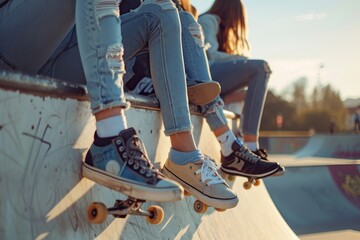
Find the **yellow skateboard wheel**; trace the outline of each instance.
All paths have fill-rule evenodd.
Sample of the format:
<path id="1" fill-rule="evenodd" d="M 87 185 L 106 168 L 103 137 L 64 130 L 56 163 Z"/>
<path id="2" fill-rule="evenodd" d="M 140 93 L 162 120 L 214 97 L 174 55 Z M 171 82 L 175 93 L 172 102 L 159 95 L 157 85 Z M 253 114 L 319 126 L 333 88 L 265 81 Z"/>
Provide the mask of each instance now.
<path id="1" fill-rule="evenodd" d="M 230 175 L 228 177 L 229 182 L 230 181 L 235 181 L 235 178 L 237 177 Z"/>
<path id="2" fill-rule="evenodd" d="M 151 205 L 147 210 L 148 212 L 152 213 L 152 216 L 147 216 L 146 219 L 148 223 L 153 224 L 159 224 L 163 221 L 164 217 L 164 213 L 163 209 L 159 206 L 155 205 Z"/>
<path id="3" fill-rule="evenodd" d="M 245 189 L 247 190 L 251 188 L 251 182 L 247 182 L 249 181 L 243 183 L 244 190 Z"/>
<path id="4" fill-rule="evenodd" d="M 106 220 L 108 213 L 107 207 L 102 203 L 94 202 L 88 206 L 87 215 L 89 222 L 93 224 L 100 224 L 104 222 Z"/>
<path id="5" fill-rule="evenodd" d="M 256 179 L 254 183 L 254 186 L 259 186 L 261 183 L 262 182 L 258 179 Z"/>
<path id="6" fill-rule="evenodd" d="M 194 203 L 194 208 L 195 212 L 200 213 L 198 214 L 202 214 L 206 212 L 208 208 L 208 206 L 202 202 L 198 200 L 197 199 Z"/>

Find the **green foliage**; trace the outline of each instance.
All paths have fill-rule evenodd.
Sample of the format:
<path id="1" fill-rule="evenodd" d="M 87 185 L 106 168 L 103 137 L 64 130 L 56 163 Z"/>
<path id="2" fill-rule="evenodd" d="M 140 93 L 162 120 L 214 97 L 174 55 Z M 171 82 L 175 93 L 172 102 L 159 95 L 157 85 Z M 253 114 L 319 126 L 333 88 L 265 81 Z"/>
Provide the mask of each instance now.
<path id="1" fill-rule="evenodd" d="M 263 113 L 261 126 L 261 130 L 270 131 L 279 130 L 276 124 L 276 119 L 277 115 L 281 114 L 283 118 L 283 124 L 281 130 L 290 131 L 306 131 L 312 129 L 318 132 L 328 132 L 330 124 L 334 124 L 336 127 L 336 131 L 340 131 L 344 130 L 347 111 L 343 104 L 339 93 L 332 89 L 331 85 L 321 86 L 316 86 L 308 98 L 306 96 L 306 79 L 302 78 L 297 81 L 293 84 L 292 100 L 288 101 L 279 96 L 275 95 L 272 91 L 268 91 Z"/>
<path id="2" fill-rule="evenodd" d="M 304 112 L 301 114 L 303 126 L 306 130 L 313 129 L 317 132 L 327 132 L 329 131 L 329 127 L 332 121 L 332 117 L 331 114 L 332 113 L 327 110 L 311 110 Z"/>
<path id="3" fill-rule="evenodd" d="M 283 125 L 282 130 L 289 130 L 293 127 L 295 114 L 296 114 L 296 109 L 294 105 L 281 98 L 280 96 L 276 96 L 272 91 L 268 91 L 268 92 L 264 108 L 262 120 L 261 125 L 261 130 L 270 131 L 274 130 L 278 130 L 276 123 L 276 119 L 278 115 L 283 115 Z"/>

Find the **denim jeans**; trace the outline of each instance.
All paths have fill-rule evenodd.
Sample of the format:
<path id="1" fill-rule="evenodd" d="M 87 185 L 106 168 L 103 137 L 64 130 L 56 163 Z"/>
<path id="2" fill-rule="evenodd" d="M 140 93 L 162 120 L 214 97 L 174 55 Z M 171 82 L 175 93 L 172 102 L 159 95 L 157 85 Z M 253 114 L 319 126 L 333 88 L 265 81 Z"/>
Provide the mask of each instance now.
<path id="1" fill-rule="evenodd" d="M 145 0 L 143 4 L 135 10 L 120 16 L 121 21 L 122 41 L 124 48 L 124 60 L 127 61 L 141 51 L 149 51 L 150 61 L 150 68 L 153 80 L 155 91 L 160 103 L 166 135 L 188 131 L 192 130 L 187 99 L 184 64 L 182 56 L 181 33 L 180 22 L 178 12 L 171 0 L 164 0 L 160 1 L 152 0 Z M 78 45 L 76 43 L 76 35 L 73 29 L 65 39 L 46 64 L 42 68 L 39 73 L 69 81 L 84 82 L 84 74 L 81 68 Z M 88 85 L 90 95 L 99 88 L 95 84 Z M 92 97 L 92 108 L 96 111 L 99 103 L 93 101 L 96 97 Z M 117 83 L 122 91 L 122 81 Z M 121 90 L 118 95 L 123 96 Z M 115 88 L 114 84 L 108 85 Z"/>
<path id="2" fill-rule="evenodd" d="M 122 43 L 119 14 L 119 0 L 108 1 L 104 0 L 76 0 L 76 13 L 77 35 L 79 43 L 79 50 L 87 82 L 87 85 L 91 101 L 91 107 L 94 114 L 109 108 L 120 106 L 126 108 L 128 104 L 125 99 L 122 84 L 122 77 L 125 72 L 123 57 L 124 49 Z"/>
<path id="3" fill-rule="evenodd" d="M 35 74 L 51 55 L 67 33 L 74 24 L 75 18 L 75 0 L 61 0 L 56 1 L 42 0 L 11 0 L 0 7 L 0 69 L 13 70 L 19 70 L 31 74 Z"/>
<path id="4" fill-rule="evenodd" d="M 55 1 L 35 0 L 31 1 L 17 0 L 11 0 L 0 8 L 0 68 L 16 70 L 35 75 L 48 59 L 74 25 L 75 15 L 79 28 L 79 41 L 83 55 L 79 65 L 84 67 L 94 113 L 108 107 L 117 106 L 127 106 L 122 89 L 122 80 L 123 68 L 120 26 L 119 17 L 118 0 L 109 1 L 99 0 L 76 0 Z"/>
<path id="5" fill-rule="evenodd" d="M 210 75 L 209 66 L 204 49 L 204 39 L 201 27 L 196 21 L 192 15 L 181 10 L 179 13 L 181 23 L 183 55 L 185 67 L 187 84 L 190 86 L 199 83 L 212 81 Z M 212 102 L 200 107 L 202 115 L 205 117 L 211 129 L 214 130 L 228 123 L 223 112 L 223 102 L 219 96 Z M 136 79 L 132 79 L 132 89 L 134 88 L 133 84 L 139 84 L 139 77 L 152 77 L 152 75 L 148 73 L 148 62 L 146 58 L 146 52 L 140 54 L 142 55 L 126 63 L 129 69 L 125 79 L 129 80 L 136 75 Z M 152 89 L 151 83 L 144 79 L 141 83 L 141 89 Z M 134 68 L 133 67 L 135 61 L 141 61 L 141 63 L 136 65 L 137 74 L 133 72 Z"/>
<path id="6" fill-rule="evenodd" d="M 183 11 L 179 13 L 181 22 L 182 33 L 183 56 L 185 64 L 185 68 L 187 80 L 187 84 L 190 85 L 201 82 L 207 82 L 212 81 L 212 76 L 211 76 L 205 50 L 204 35 L 200 24 L 198 24 L 194 18 L 190 13 Z M 216 99 L 209 103 L 200 107 L 202 115 L 204 116 L 209 125 L 212 131 L 216 129 L 227 124 L 226 118 L 223 112 L 223 108 L 224 104 L 221 98 L 218 96 Z"/>
<path id="7" fill-rule="evenodd" d="M 244 134 L 259 135 L 259 131 L 263 109 L 267 93 L 267 87 L 269 78 L 271 71 L 267 63 L 262 60 L 237 60 L 233 61 L 224 61 L 212 63 L 210 68 L 213 79 L 221 84 L 221 95 L 225 95 L 242 88 L 248 87 L 245 102 L 243 113 L 244 117 L 242 125 L 242 130 Z"/>

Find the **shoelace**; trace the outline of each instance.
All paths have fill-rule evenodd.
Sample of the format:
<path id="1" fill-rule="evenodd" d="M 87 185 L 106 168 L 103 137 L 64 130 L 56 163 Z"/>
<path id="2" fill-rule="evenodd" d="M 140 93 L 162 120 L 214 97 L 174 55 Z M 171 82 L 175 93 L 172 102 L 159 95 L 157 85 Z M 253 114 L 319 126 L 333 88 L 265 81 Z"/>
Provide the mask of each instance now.
<path id="1" fill-rule="evenodd" d="M 262 155 L 261 156 L 265 158 L 267 158 L 268 157 L 267 152 L 265 149 L 259 149 L 259 151 Z"/>
<path id="2" fill-rule="evenodd" d="M 260 160 L 260 157 L 255 154 L 248 149 L 244 144 L 241 149 L 236 152 L 239 154 L 235 154 L 240 157 L 244 160 L 246 160 L 254 164 L 259 160 Z"/>
<path id="3" fill-rule="evenodd" d="M 204 184 L 207 180 L 208 182 L 206 183 L 208 186 L 221 183 L 226 183 L 217 172 L 217 167 L 214 162 L 209 159 L 209 157 L 205 156 L 204 157 L 203 162 L 201 168 L 196 171 L 195 174 L 201 174 L 201 177 L 200 179 Z"/>
<path id="4" fill-rule="evenodd" d="M 149 177 L 154 176 L 154 175 L 156 171 L 154 167 L 148 158 L 142 143 L 140 139 L 135 136 L 130 138 L 127 142 L 126 147 L 126 151 L 128 155 L 128 163 L 130 164 L 134 164 L 134 168 L 136 169 L 141 168 L 140 173 L 145 174 L 146 172 L 146 176 Z M 133 163 L 130 162 L 133 161 Z"/>

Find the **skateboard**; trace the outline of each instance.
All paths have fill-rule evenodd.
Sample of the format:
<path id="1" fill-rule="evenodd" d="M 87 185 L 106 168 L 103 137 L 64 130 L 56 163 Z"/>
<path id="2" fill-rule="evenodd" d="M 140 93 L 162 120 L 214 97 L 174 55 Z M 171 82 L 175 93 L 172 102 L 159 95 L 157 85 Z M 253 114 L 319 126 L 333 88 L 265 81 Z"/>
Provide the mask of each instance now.
<path id="1" fill-rule="evenodd" d="M 206 203 L 199 199 L 204 195 L 200 193 L 196 190 L 190 187 L 186 184 L 181 184 L 181 181 L 178 183 L 180 183 L 184 189 L 184 196 L 187 197 L 192 196 L 196 199 L 193 205 L 193 208 L 195 212 L 201 214 L 205 213 L 208 209 L 209 207 L 213 207 L 209 204 Z M 166 174 L 164 175 L 175 181 L 176 181 L 177 177 L 170 172 L 164 167 L 161 171 Z M 226 209 L 214 207 L 214 209 L 219 212 L 222 212 L 226 210 Z"/>
<path id="2" fill-rule="evenodd" d="M 96 175 L 89 179 L 89 165 L 87 168 L 83 163 L 82 175 L 86 178 L 90 180 L 95 182 L 100 185 L 123 194 L 128 198 L 125 200 L 115 200 L 113 207 L 107 207 L 104 203 L 100 202 L 94 202 L 88 205 L 87 212 L 87 217 L 89 222 L 93 224 L 99 224 L 103 223 L 106 219 L 108 215 L 112 215 L 117 218 L 125 218 L 129 215 L 134 215 L 145 216 L 148 223 L 153 224 L 160 224 L 164 217 L 164 213 L 163 209 L 159 206 L 155 205 L 149 206 L 146 212 L 140 208 L 148 199 L 140 199 L 139 194 L 135 196 L 133 195 L 129 195 L 131 187 L 124 185 L 114 185 L 105 180 L 100 178 Z"/>
<path id="3" fill-rule="evenodd" d="M 146 221 L 151 224 L 160 224 L 163 220 L 164 216 L 164 212 L 161 207 L 156 205 L 152 205 L 148 207 L 147 211 L 142 210 L 141 207 L 146 200 L 137 199 L 129 196 L 126 200 L 116 200 L 113 207 L 107 208 L 105 204 L 100 202 L 93 202 L 88 206 L 87 215 L 89 222 L 93 224 L 101 224 L 106 221 L 107 215 L 111 214 L 116 218 L 125 218 L 129 215 L 133 215 L 144 216 L 146 217 Z"/>
<path id="4" fill-rule="evenodd" d="M 213 81 L 211 82 L 206 82 L 187 87 L 188 98 L 189 102 L 190 103 L 194 105 L 203 105 L 208 103 L 212 101 L 220 94 L 221 88 L 219 83 Z"/>
<path id="5" fill-rule="evenodd" d="M 228 173 L 227 173 L 221 169 L 219 170 L 222 177 L 232 182 L 236 180 L 234 179 L 237 177 L 244 177 L 248 180 L 243 183 L 243 188 L 247 190 L 251 188 L 253 184 L 256 187 L 260 185 L 261 183 L 261 179 L 273 176 L 280 176 L 284 174 L 285 172 L 285 171 L 284 167 L 280 166 L 277 171 L 271 174 L 265 176 L 259 177 L 253 177 L 237 175 L 231 175 Z"/>

